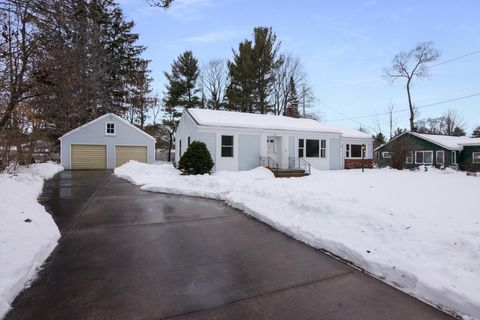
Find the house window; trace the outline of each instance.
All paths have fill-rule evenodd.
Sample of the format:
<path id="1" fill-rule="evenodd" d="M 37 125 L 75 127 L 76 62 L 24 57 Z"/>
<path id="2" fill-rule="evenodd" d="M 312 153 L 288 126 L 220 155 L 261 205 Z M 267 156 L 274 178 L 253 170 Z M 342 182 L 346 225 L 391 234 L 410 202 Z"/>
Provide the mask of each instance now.
<path id="1" fill-rule="evenodd" d="M 221 135 L 221 156 L 224 157 L 233 157 L 233 147 L 234 137 L 232 136 Z"/>
<path id="2" fill-rule="evenodd" d="M 361 158 L 362 156 L 362 145 L 360 144 L 347 144 L 346 147 L 346 158 Z"/>
<path id="3" fill-rule="evenodd" d="M 382 152 L 382 157 L 385 159 L 390 159 L 391 157 L 390 152 Z"/>
<path id="4" fill-rule="evenodd" d="M 187 141 L 187 146 L 190 146 L 190 142 L 191 144 L 190 139 L 191 141 L 190 137 L 191 136 L 188 136 Z"/>
<path id="5" fill-rule="evenodd" d="M 322 158 L 326 158 L 326 140 L 320 140 L 320 157 Z"/>
<path id="6" fill-rule="evenodd" d="M 111 122 L 107 122 L 106 125 L 106 132 L 105 130 L 106 135 L 115 135 L 115 123 Z"/>
<path id="7" fill-rule="evenodd" d="M 350 146 L 348 143 L 346 146 L 346 158 L 350 158 Z"/>
<path id="8" fill-rule="evenodd" d="M 433 151 L 416 151 L 415 154 L 415 163 L 418 164 L 432 164 L 433 162 Z"/>
<path id="9" fill-rule="evenodd" d="M 452 151 L 451 154 L 451 164 L 457 164 L 457 156 L 456 151 Z"/>
<path id="10" fill-rule="evenodd" d="M 179 140 L 179 157 L 183 156 L 182 155 L 182 140 Z"/>
<path id="11" fill-rule="evenodd" d="M 299 158 L 303 158 L 304 156 L 304 139 L 299 139 L 298 144 L 298 156 Z"/>
<path id="12" fill-rule="evenodd" d="M 306 139 L 306 157 L 319 157 L 319 140 L 316 140 Z"/>
<path id="13" fill-rule="evenodd" d="M 444 151 L 442 150 L 438 150 L 440 151 L 436 151 L 436 164 L 439 165 L 443 165 L 445 161 L 444 162 L 445 157 L 444 156 Z"/>
<path id="14" fill-rule="evenodd" d="M 475 163 L 480 163 L 480 152 L 473 152 L 472 155 L 472 162 Z"/>
<path id="15" fill-rule="evenodd" d="M 407 151 L 406 160 L 406 164 L 413 164 L 414 157 L 413 155 L 413 151 L 409 151 L 408 153 Z"/>

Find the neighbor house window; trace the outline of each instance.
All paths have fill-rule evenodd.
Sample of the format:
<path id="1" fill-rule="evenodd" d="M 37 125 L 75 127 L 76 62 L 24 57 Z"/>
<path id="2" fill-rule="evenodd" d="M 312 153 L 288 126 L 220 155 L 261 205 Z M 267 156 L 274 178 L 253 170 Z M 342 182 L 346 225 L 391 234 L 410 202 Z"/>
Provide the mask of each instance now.
<path id="1" fill-rule="evenodd" d="M 480 163 L 480 152 L 473 152 L 472 155 L 472 162 L 475 163 Z"/>
<path id="2" fill-rule="evenodd" d="M 111 122 L 107 122 L 106 125 L 106 135 L 115 135 L 115 123 Z"/>
<path id="3" fill-rule="evenodd" d="M 188 136 L 187 141 L 187 146 L 190 146 L 190 139 L 191 141 L 190 136 Z"/>
<path id="4" fill-rule="evenodd" d="M 233 147 L 234 137 L 232 136 L 221 135 L 221 156 L 224 157 L 233 157 Z"/>
<path id="5" fill-rule="evenodd" d="M 306 139 L 306 157 L 319 157 L 319 140 L 316 140 Z"/>
<path id="6" fill-rule="evenodd" d="M 433 151 L 416 151 L 415 154 L 415 163 L 418 164 L 432 164 L 433 162 Z"/>
<path id="7" fill-rule="evenodd" d="M 443 165 L 445 161 L 444 152 L 443 150 L 438 150 L 440 151 L 436 151 L 436 164 L 439 165 Z"/>
<path id="8" fill-rule="evenodd" d="M 390 159 L 391 157 L 390 152 L 382 152 L 382 157 L 385 159 Z"/>
<path id="9" fill-rule="evenodd" d="M 322 158 L 326 158 L 326 140 L 320 140 L 320 157 Z"/>
<path id="10" fill-rule="evenodd" d="M 452 151 L 451 154 L 451 164 L 457 164 L 457 156 L 456 151 Z"/>
<path id="11" fill-rule="evenodd" d="M 406 164 L 413 164 L 414 157 L 413 155 L 413 151 L 409 151 L 406 156 Z"/>
<path id="12" fill-rule="evenodd" d="M 298 144 L 298 156 L 299 158 L 303 158 L 304 156 L 304 139 L 299 139 Z"/>

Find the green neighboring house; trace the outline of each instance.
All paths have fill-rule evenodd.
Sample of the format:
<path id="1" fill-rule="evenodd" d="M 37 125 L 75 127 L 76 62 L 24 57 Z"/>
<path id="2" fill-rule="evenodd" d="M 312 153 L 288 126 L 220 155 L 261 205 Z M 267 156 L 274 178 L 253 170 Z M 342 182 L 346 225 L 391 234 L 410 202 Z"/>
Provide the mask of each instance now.
<path id="1" fill-rule="evenodd" d="M 392 139 L 387 143 L 375 149 L 374 150 L 374 160 L 380 167 L 391 166 L 393 153 L 397 152 L 405 155 L 404 168 L 413 168 L 422 165 L 434 166 L 438 168 L 451 167 L 462 170 L 469 171 L 480 171 L 480 138 L 473 138 L 464 136 L 460 137 L 452 136 L 425 134 L 413 132 L 405 132 Z"/>

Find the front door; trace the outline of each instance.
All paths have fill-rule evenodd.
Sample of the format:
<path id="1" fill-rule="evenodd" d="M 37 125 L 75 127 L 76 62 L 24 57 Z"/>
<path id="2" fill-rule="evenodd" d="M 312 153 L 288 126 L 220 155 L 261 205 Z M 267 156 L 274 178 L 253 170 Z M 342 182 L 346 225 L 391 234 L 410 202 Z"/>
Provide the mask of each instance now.
<path id="1" fill-rule="evenodd" d="M 279 153 L 279 145 L 278 147 L 280 137 L 267 137 L 267 156 L 274 160 L 278 165 L 280 165 L 279 160 L 280 160 Z"/>

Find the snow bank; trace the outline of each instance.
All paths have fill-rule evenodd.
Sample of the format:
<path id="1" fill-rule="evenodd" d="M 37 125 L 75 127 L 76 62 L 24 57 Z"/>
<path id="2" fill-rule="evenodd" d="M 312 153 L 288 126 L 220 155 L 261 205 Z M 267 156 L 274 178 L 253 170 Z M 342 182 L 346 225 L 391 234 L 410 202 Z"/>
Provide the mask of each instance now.
<path id="1" fill-rule="evenodd" d="M 20 168 L 15 175 L 9 174 L 0 174 L 0 288 L 0 319 L 8 310 L 10 304 L 14 298 L 34 277 L 37 270 L 55 247 L 60 236 L 59 230 L 51 217 L 37 201 L 38 196 L 42 193 L 43 181 L 52 177 L 64 168 L 57 164 L 49 162 Z"/>
<path id="2" fill-rule="evenodd" d="M 221 200 L 316 248 L 323 248 L 363 268 L 374 275 L 410 294 L 450 311 L 480 319 L 480 225 L 479 204 L 480 178 L 467 176 L 460 172 L 435 170 L 410 172 L 387 169 L 369 170 L 364 173 L 358 170 L 338 171 L 313 171 L 311 176 L 291 179 L 275 179 L 270 171 L 260 168 L 244 172 L 219 172 L 213 175 L 193 176 L 183 176 L 170 165 L 147 165 L 132 161 L 114 170 L 115 174 L 130 181 L 145 190 L 206 197 Z"/>

